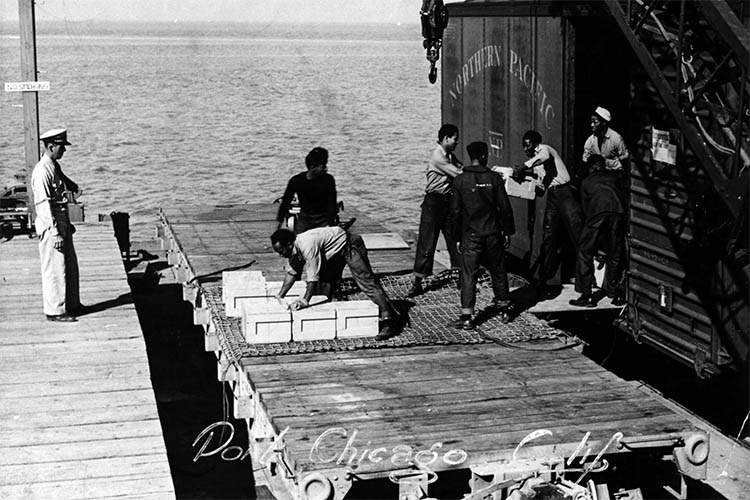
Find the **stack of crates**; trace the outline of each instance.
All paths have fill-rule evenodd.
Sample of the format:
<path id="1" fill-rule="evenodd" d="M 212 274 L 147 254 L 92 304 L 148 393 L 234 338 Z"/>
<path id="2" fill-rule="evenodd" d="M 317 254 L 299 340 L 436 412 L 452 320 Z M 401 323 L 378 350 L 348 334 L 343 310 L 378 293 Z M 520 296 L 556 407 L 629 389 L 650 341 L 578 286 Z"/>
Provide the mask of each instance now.
<path id="1" fill-rule="evenodd" d="M 313 296 L 308 307 L 295 311 L 289 309 L 290 302 L 305 294 L 306 282 L 297 281 L 283 300 L 275 297 L 281 286 L 281 282 L 267 282 L 260 271 L 252 271 L 242 270 L 223 273 L 222 297 L 225 307 L 227 317 L 241 317 L 241 330 L 248 343 L 264 343 L 315 340 L 330 340 L 338 338 L 365 337 L 375 337 L 379 331 L 378 324 L 379 311 L 377 305 L 368 300 L 328 302 L 326 296 Z"/>

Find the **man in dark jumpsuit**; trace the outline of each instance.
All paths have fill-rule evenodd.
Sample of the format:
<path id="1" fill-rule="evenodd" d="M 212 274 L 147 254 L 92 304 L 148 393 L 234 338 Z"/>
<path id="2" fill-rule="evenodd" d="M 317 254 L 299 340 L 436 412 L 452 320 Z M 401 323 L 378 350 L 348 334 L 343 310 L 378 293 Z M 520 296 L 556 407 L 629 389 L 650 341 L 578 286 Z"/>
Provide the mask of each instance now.
<path id="1" fill-rule="evenodd" d="M 476 298 L 476 286 L 481 262 L 489 270 L 493 288 L 495 305 L 501 308 L 503 322 L 509 321 L 510 317 L 505 309 L 509 304 L 509 287 L 505 266 L 504 249 L 509 246 L 511 236 L 515 231 L 512 209 L 507 195 L 502 177 L 487 167 L 488 147 L 485 142 L 473 142 L 466 147 L 471 161 L 470 165 L 464 167 L 463 173 L 454 179 L 452 188 L 450 228 L 453 236 L 460 242 L 461 260 L 460 294 L 461 298 L 460 318 L 452 326 L 468 330 L 475 328 L 472 319 Z"/>
<path id="2" fill-rule="evenodd" d="M 605 159 L 600 155 L 592 155 L 588 161 L 590 174 L 581 183 L 581 197 L 585 219 L 578 245 L 576 268 L 575 290 L 582 295 L 578 298 L 570 300 L 570 304 L 579 307 L 595 307 L 597 302 L 592 293 L 594 282 L 594 254 L 599 249 L 606 251 L 606 270 L 602 289 L 611 298 L 614 305 L 623 305 L 624 301 L 622 286 L 625 255 L 625 239 L 627 219 L 624 178 L 619 172 L 606 169 Z"/>

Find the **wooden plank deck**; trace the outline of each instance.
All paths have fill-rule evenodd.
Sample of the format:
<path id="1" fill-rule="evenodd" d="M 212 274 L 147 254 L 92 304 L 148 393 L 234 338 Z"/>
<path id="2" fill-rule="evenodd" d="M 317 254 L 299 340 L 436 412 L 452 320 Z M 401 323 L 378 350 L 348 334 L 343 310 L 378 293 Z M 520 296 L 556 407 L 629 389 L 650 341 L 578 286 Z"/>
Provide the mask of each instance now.
<path id="1" fill-rule="evenodd" d="M 255 259 L 257 267 L 262 269 L 268 280 L 283 280 L 285 261 L 276 254 L 271 247 L 270 236 L 277 228 L 276 215 L 278 204 L 245 204 L 241 205 L 210 207 L 181 207 L 161 209 L 161 218 L 166 224 L 169 235 L 180 255 L 175 257 L 180 258 L 179 265 L 185 269 L 188 278 L 210 274 L 225 268 L 242 265 Z M 400 248 L 369 250 L 368 255 L 375 273 L 409 273 L 413 266 L 413 250 Z M 361 234 L 386 232 L 383 227 L 367 216 L 348 208 L 339 215 L 343 222 L 352 217 L 358 218 L 351 230 Z M 436 263 L 435 273 L 445 269 L 441 264 Z"/>
<path id="2" fill-rule="evenodd" d="M 434 443 L 444 443 L 441 455 L 453 448 L 467 453 L 461 468 L 510 459 L 518 443 L 533 430 L 546 429 L 552 433 L 526 445 L 516 458 L 570 456 L 587 431 L 592 431 L 589 443 L 598 452 L 616 431 L 624 433 L 623 442 L 645 436 L 676 436 L 694 429 L 693 425 L 658 401 L 574 351 L 530 351 L 491 344 L 418 347 L 245 358 L 240 362 L 268 419 L 279 432 L 289 427 L 284 439 L 291 461 L 303 472 L 323 471 L 338 467 L 351 467 L 359 476 L 402 468 L 409 464 L 390 461 L 391 450 L 407 445 L 415 451 L 426 450 Z M 361 452 L 383 447 L 382 460 L 374 461 Z M 435 472 L 455 468 L 439 460 L 431 467 Z M 360 452 L 344 452 L 348 444 Z M 333 428 L 347 431 L 325 434 Z"/>
<path id="3" fill-rule="evenodd" d="M 117 498 L 174 498 L 174 489 L 152 386 L 144 341 L 112 228 L 107 224 L 79 224 L 74 238 L 81 271 L 81 301 L 92 309 L 75 323 L 53 323 L 46 321 L 42 308 L 40 268 L 37 241 L 22 235 L 0 245 L 0 360 L 0 484 L 0 498 L 66 499 Z"/>
<path id="4" fill-rule="evenodd" d="M 606 371 L 573 349 L 559 350 L 554 342 L 535 345 L 542 350 L 490 343 L 415 346 L 253 356 L 222 353 L 219 343 L 210 343 L 220 361 L 220 379 L 235 381 L 235 416 L 248 419 L 251 434 L 250 447 L 262 454 L 261 444 L 275 438 L 282 442 L 274 446 L 290 469 L 276 479 L 291 492 L 306 474 L 322 473 L 335 482 L 346 476 L 364 479 L 388 476 L 392 472 L 413 468 L 414 454 L 439 443 L 440 456 L 455 449 L 451 459 L 430 464 L 433 472 L 501 463 L 510 459 L 521 440 L 534 430 L 547 429 L 551 433 L 525 445 L 515 458 L 566 457 L 572 455 L 587 432 L 591 432 L 588 444 L 596 454 L 617 431 L 623 433 L 623 443 L 639 441 L 639 446 L 660 446 L 702 431 L 654 396 Z M 244 252 L 241 260 L 255 258 L 264 275 L 279 279 L 284 259 L 273 260 L 268 237 L 275 227 L 269 207 L 244 205 L 246 211 L 258 210 L 256 217 L 242 215 L 236 208 L 162 210 L 162 218 L 176 266 L 186 268 L 186 279 L 240 263 L 226 251 Z M 412 250 L 370 252 L 376 272 L 408 272 L 413 262 Z M 357 223 L 359 232 L 383 233 L 383 227 L 363 216 Z M 218 335 L 216 326 L 207 322 L 206 335 Z M 613 447 L 608 453 L 623 453 L 628 447 Z M 411 461 L 402 458 L 406 449 L 412 450 Z M 232 233 L 241 234 L 242 241 L 232 242 Z M 401 462 L 393 460 L 400 450 Z"/>

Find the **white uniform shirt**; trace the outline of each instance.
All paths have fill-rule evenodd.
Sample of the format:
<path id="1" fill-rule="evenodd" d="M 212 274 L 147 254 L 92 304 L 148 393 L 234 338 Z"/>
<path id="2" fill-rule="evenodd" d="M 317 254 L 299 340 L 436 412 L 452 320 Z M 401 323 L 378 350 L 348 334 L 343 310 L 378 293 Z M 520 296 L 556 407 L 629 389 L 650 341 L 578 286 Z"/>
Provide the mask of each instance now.
<path id="1" fill-rule="evenodd" d="M 44 154 L 32 171 L 31 182 L 32 191 L 34 199 L 36 214 L 35 226 L 38 234 L 41 234 L 43 231 L 51 228 L 53 235 L 58 233 L 62 229 L 56 223 L 55 217 L 53 217 L 51 205 L 57 205 L 65 202 L 65 187 L 63 181 L 57 173 L 57 167 L 54 160 Z"/>

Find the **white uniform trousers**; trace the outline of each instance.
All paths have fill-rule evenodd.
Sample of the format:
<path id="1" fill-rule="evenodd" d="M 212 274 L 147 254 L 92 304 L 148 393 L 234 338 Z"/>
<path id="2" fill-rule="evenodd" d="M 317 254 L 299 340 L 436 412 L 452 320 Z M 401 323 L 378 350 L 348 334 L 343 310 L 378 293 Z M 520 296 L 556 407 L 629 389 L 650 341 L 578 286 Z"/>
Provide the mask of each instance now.
<path id="1" fill-rule="evenodd" d="M 63 237 L 63 248 L 61 252 L 54 248 L 54 239 L 51 235 L 51 231 L 47 229 L 42 232 L 39 242 L 39 249 L 41 261 L 41 265 L 43 296 L 43 307 L 45 315 L 61 315 L 80 307 L 79 288 L 79 272 L 77 259 L 70 230 L 60 232 Z"/>

